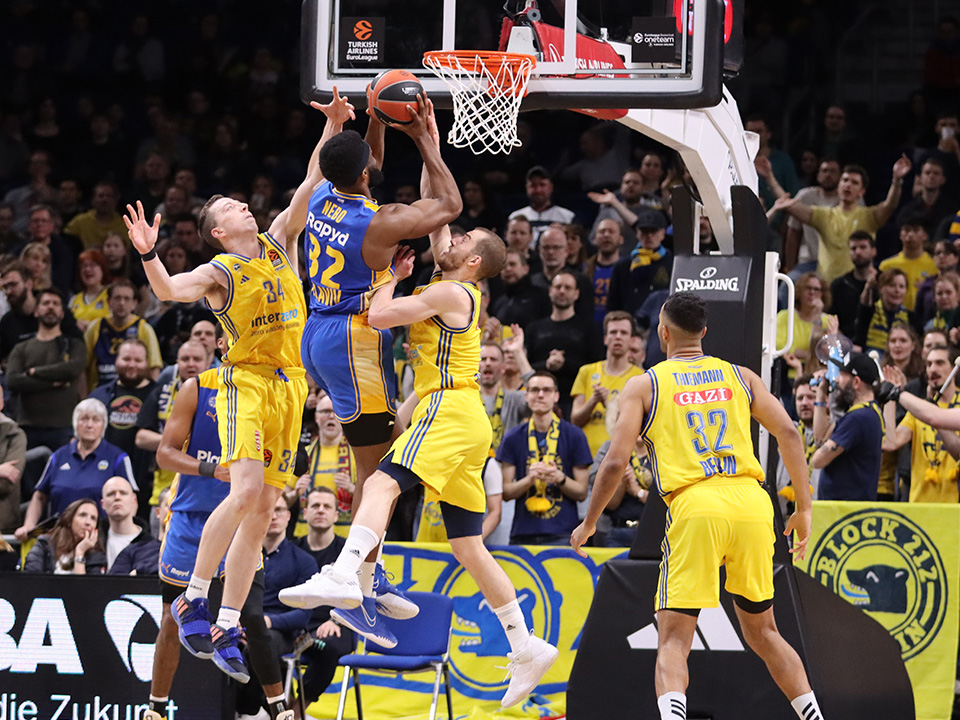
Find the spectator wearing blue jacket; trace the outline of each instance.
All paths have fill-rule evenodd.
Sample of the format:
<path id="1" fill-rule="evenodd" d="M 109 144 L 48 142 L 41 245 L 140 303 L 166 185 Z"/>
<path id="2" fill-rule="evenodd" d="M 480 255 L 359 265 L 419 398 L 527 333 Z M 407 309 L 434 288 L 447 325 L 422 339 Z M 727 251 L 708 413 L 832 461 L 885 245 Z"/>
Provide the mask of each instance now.
<path id="1" fill-rule="evenodd" d="M 107 423 L 107 410 L 101 401 L 88 397 L 76 405 L 72 418 L 75 438 L 52 454 L 31 498 L 22 526 L 14 532 L 21 541 L 44 518 L 58 515 L 71 503 L 79 499 L 91 499 L 99 506 L 103 486 L 108 479 L 117 476 L 127 479 L 133 489 L 137 490 L 129 457 L 126 452 L 104 440 Z"/>

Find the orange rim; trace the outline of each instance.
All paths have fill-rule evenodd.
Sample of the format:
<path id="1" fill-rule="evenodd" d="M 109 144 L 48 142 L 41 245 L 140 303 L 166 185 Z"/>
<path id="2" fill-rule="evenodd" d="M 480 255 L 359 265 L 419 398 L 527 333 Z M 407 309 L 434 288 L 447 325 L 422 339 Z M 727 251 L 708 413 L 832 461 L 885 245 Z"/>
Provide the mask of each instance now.
<path id="1" fill-rule="evenodd" d="M 526 94 L 525 82 L 520 82 L 519 74 L 524 74 L 523 81 L 527 79 L 530 71 L 536 64 L 537 60 L 535 56 L 527 54 L 495 51 L 455 50 L 451 51 L 429 51 L 424 54 L 424 63 L 429 62 L 435 66 L 452 72 L 463 71 L 480 75 L 485 69 L 488 76 L 496 78 L 500 69 L 506 66 L 510 71 L 507 77 L 501 79 L 500 91 L 506 93 L 513 91 L 518 94 L 517 84 L 523 87 L 523 94 Z M 492 87 L 489 92 L 494 92 Z"/>

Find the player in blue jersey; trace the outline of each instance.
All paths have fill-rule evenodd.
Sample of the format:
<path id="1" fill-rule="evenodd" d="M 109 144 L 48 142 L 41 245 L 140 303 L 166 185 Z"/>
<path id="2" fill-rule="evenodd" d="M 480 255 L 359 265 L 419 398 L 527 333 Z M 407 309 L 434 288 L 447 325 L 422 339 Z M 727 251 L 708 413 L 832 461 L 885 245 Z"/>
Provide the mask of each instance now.
<path id="1" fill-rule="evenodd" d="M 333 409 L 354 452 L 357 466 L 357 482 L 353 505 L 354 514 L 360 506 L 364 480 L 374 472 L 394 436 L 396 405 L 396 378 L 393 368 L 391 331 L 372 328 L 366 318 L 373 293 L 391 279 L 393 258 L 401 240 L 426 236 L 453 221 L 460 213 L 463 205 L 455 179 L 443 161 L 430 129 L 435 126 L 432 102 L 420 95 L 416 107 L 408 106 L 411 123 L 396 127 L 416 143 L 433 192 L 412 204 L 378 205 L 372 198 L 370 189 L 378 183 L 383 156 L 384 125 L 371 115 L 365 139 L 353 131 L 345 131 L 327 141 L 319 155 L 320 169 L 325 179 L 310 198 L 305 235 L 305 253 L 310 281 L 310 314 L 305 327 L 302 350 L 304 367 L 332 399 Z M 400 619 L 414 616 L 418 610 L 389 583 L 377 560 L 376 548 L 361 568 L 360 582 L 366 597 L 376 596 L 381 613 Z"/>
<path id="2" fill-rule="evenodd" d="M 217 425 L 216 406 L 218 380 L 215 368 L 185 382 L 178 394 L 157 451 L 157 460 L 160 467 L 179 473 L 171 488 L 169 513 L 167 519 L 160 560 L 160 579 L 163 604 L 162 620 L 156 643 L 148 709 L 144 714 L 144 720 L 166 720 L 171 686 L 179 663 L 180 644 L 177 625 L 170 608 L 186 586 L 192 572 L 204 525 L 210 514 L 229 493 L 229 470 L 219 463 L 221 448 Z M 257 573 L 241 612 L 241 621 L 245 629 L 252 663 L 267 696 L 272 720 L 291 720 L 294 712 L 286 707 L 280 670 L 263 617 L 263 566 Z M 221 338 L 221 352 L 226 350 L 226 343 Z"/>

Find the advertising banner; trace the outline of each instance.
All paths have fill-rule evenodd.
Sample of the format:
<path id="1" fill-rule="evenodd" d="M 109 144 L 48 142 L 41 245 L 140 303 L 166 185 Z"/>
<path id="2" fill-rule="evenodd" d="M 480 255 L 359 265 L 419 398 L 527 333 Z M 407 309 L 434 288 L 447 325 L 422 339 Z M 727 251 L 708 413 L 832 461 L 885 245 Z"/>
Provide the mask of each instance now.
<path id="1" fill-rule="evenodd" d="M 147 706 L 155 643 L 162 612 L 162 602 L 157 578 L 117 576 L 91 577 L 10 573 L 0 577 L 0 720 L 139 720 Z M 167 710 L 168 720 L 216 720 L 226 707 L 231 720 L 234 715 L 226 676 L 210 664 L 181 653 L 180 664 Z"/>
<path id="2" fill-rule="evenodd" d="M 157 578 L 119 576 L 91 578 L 62 575 L 3 574 L 0 583 L 0 720 L 139 720 L 145 709 L 162 606 Z M 388 544 L 384 551 L 385 566 L 401 589 L 444 593 L 454 598 L 451 682 L 455 715 L 480 719 L 494 716 L 531 717 L 559 716 L 565 712 L 567 682 L 603 563 L 610 558 L 626 556 L 626 549 L 588 549 L 589 558 L 581 558 L 568 547 L 494 547 L 493 554 L 510 577 L 529 627 L 560 649 L 560 657 L 545 678 L 540 693 L 510 711 L 499 713 L 499 703 L 509 683 L 506 673 L 508 642 L 492 609 L 446 544 Z M 235 716 L 227 679 L 212 663 L 197 660 L 182 651 L 167 720 L 213 720 Z M 364 716 L 380 718 L 425 717 L 432 691 L 432 675 L 413 675 L 401 680 L 364 673 L 361 680 Z M 309 712 L 319 718 L 335 717 L 342 674 L 339 670 L 333 683 Z M 352 689 L 348 696 L 346 717 L 357 717 Z"/>
<path id="3" fill-rule="evenodd" d="M 499 717 L 553 717 L 565 714 L 567 683 L 603 562 L 626 554 L 626 549 L 587 548 L 589 558 L 581 558 L 568 547 L 534 547 L 516 546 L 492 548 L 493 554 L 510 577 L 529 628 L 559 648 L 560 657 L 545 677 L 539 693 L 510 710 L 500 711 L 500 700 L 506 691 L 507 639 L 497 619 L 475 583 L 456 560 L 447 544 L 387 544 L 384 549 L 385 568 L 394 575 L 394 583 L 403 590 L 438 592 L 454 597 L 453 639 L 451 649 L 451 679 L 454 716 L 476 719 Z M 364 716 L 377 718 L 426 717 L 434 679 L 431 674 L 411 675 L 402 679 L 361 673 L 361 692 Z M 342 674 L 341 670 L 322 698 L 308 710 L 318 718 L 335 717 Z M 345 717 L 357 717 L 353 689 L 348 694 Z"/>
<path id="4" fill-rule="evenodd" d="M 960 516 L 959 505 L 908 503 L 815 502 L 813 517 L 813 529 L 806 560 L 796 566 L 883 625 L 898 644 L 912 683 L 918 720 L 941 720 L 950 716 L 953 702 L 958 642 L 958 582 L 960 578 L 960 549 L 957 541 Z"/>

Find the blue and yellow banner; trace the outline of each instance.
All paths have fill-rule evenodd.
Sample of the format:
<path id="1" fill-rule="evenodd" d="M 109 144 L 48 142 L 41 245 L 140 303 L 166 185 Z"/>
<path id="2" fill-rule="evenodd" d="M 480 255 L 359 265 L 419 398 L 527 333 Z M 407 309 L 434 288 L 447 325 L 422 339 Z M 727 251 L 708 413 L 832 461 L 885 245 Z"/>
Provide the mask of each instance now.
<path id="1" fill-rule="evenodd" d="M 899 645 L 913 687 L 917 720 L 944 720 L 950 717 L 953 704 L 960 620 L 958 616 L 960 580 L 960 506 L 951 504 L 832 502 L 814 502 L 813 529 L 805 561 L 796 562 L 800 568 L 883 625 Z"/>
<path id="2" fill-rule="evenodd" d="M 451 648 L 451 677 L 454 717 L 481 720 L 496 717 L 547 718 L 565 714 L 567 682 L 603 562 L 626 554 L 627 548 L 588 548 L 588 559 L 581 558 L 568 547 L 533 547 L 517 546 L 492 548 L 493 555 L 509 576 L 528 624 L 534 632 L 559 648 L 561 655 L 531 699 L 506 711 L 500 711 L 500 701 L 508 685 L 505 669 L 509 647 L 501 625 L 471 577 L 456 560 L 447 544 L 420 543 L 416 544 L 388 544 L 384 550 L 385 567 L 401 590 L 439 592 L 454 598 L 453 638 Z M 360 688 L 365 718 L 421 718 L 427 716 L 433 685 L 432 674 L 411 675 L 400 679 L 362 672 Z M 335 718 L 343 673 L 340 669 L 327 691 L 308 713 L 319 718 Z M 344 717 L 357 718 L 353 689 L 349 690 Z M 445 704 L 441 696 L 440 714 L 446 716 Z"/>

